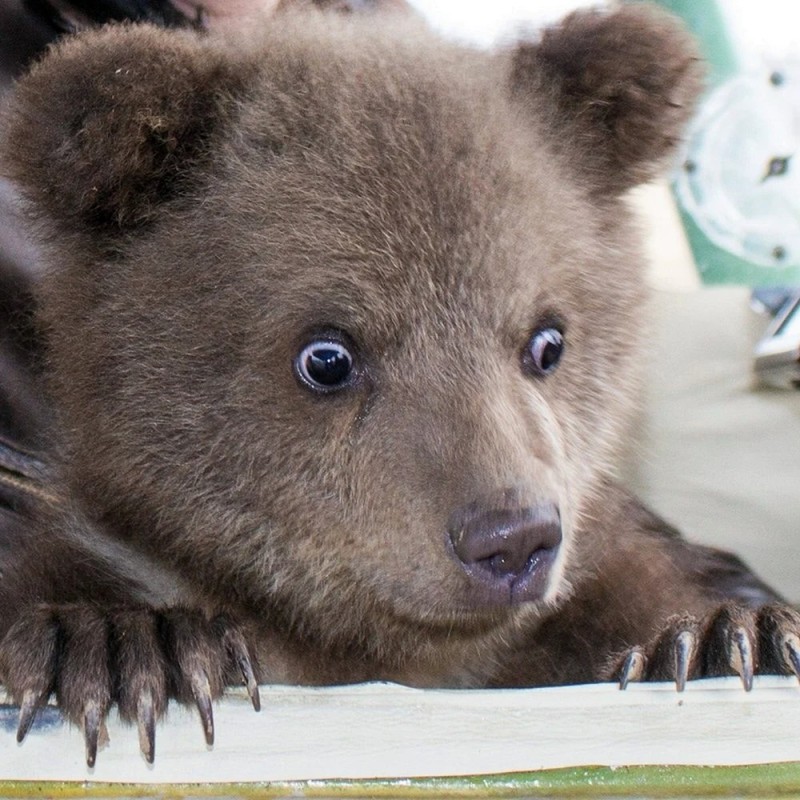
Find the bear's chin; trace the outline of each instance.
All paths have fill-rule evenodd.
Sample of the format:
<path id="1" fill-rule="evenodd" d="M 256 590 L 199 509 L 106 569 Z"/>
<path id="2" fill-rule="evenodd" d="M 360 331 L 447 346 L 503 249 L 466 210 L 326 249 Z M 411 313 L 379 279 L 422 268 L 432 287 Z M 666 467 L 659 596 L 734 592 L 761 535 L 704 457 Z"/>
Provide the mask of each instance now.
<path id="1" fill-rule="evenodd" d="M 439 597 L 435 602 L 423 603 L 423 598 L 417 598 L 416 602 L 405 604 L 394 598 L 383 610 L 385 615 L 382 623 L 386 630 L 425 632 L 425 635 L 434 639 L 440 637 L 477 638 L 515 627 L 545 613 L 553 607 L 555 592 L 550 588 L 539 598 L 527 600 L 520 599 L 519 593 L 515 598 L 513 586 L 500 597 L 495 595 L 493 589 L 481 597 L 477 592 L 463 599 L 451 598 L 450 603 L 443 603 Z"/>

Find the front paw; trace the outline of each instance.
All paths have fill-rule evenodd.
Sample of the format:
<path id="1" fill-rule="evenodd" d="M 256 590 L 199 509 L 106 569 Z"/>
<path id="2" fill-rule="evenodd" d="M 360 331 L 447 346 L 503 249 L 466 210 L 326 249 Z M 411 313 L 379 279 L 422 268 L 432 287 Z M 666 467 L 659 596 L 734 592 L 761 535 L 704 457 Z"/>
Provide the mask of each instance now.
<path id="1" fill-rule="evenodd" d="M 197 705 L 208 745 L 214 742 L 212 701 L 221 695 L 226 684 L 235 681 L 237 673 L 245 683 L 256 711 L 260 706 L 257 683 L 243 634 L 225 616 L 209 620 L 200 613 L 186 609 L 153 610 L 148 608 L 102 609 L 94 605 L 81 603 L 68 605 L 41 605 L 23 613 L 0 644 L 0 671 L 5 686 L 21 709 L 16 739 L 21 742 L 29 731 L 38 710 L 54 692 L 62 712 L 84 731 L 87 764 L 94 767 L 98 746 L 105 734 L 105 719 L 111 707 L 116 704 L 123 719 L 137 723 L 141 751 L 149 763 L 155 756 L 155 723 L 164 714 L 169 698 Z"/>
<path id="2" fill-rule="evenodd" d="M 675 681 L 678 692 L 684 690 L 687 680 L 738 674 L 746 691 L 751 690 L 754 674 L 800 675 L 800 613 L 788 605 L 777 603 L 755 609 L 735 604 L 727 604 L 705 616 L 680 615 L 668 619 L 664 630 L 646 645 L 633 647 L 611 661 L 608 677 L 618 680 L 623 690 L 631 681 Z"/>

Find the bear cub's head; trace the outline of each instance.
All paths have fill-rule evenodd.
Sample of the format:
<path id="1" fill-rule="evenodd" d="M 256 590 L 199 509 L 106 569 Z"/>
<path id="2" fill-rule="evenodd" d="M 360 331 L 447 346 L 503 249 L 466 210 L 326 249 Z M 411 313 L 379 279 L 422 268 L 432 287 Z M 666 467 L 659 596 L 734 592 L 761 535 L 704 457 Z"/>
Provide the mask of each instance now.
<path id="1" fill-rule="evenodd" d="M 361 641 L 387 650 L 425 630 L 470 635 L 559 603 L 592 532 L 584 511 L 610 473 L 635 387 L 643 265 L 624 205 L 627 190 L 654 175 L 672 151 L 698 90 L 700 69 L 689 38 L 673 21 L 647 7 L 629 6 L 615 12 L 578 12 L 534 41 L 491 55 L 443 42 L 414 23 L 287 15 L 242 49 L 198 35 L 127 26 L 83 35 L 56 47 L 20 85 L 6 139 L 6 165 L 25 193 L 40 227 L 48 270 L 42 289 L 42 320 L 49 333 L 49 365 L 64 438 L 66 480 L 91 515 L 182 570 L 210 592 L 231 595 L 256 614 L 271 614 L 326 643 Z"/>

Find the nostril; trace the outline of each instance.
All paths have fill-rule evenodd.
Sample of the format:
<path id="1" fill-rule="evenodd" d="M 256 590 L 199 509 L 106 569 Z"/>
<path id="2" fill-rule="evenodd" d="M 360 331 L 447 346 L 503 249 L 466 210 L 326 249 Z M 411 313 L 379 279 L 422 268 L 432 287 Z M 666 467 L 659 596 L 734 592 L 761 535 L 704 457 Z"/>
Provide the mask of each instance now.
<path id="1" fill-rule="evenodd" d="M 488 557 L 490 558 L 480 560 L 475 563 L 482 564 L 493 573 L 500 575 L 510 575 L 518 573 L 527 564 L 527 558 L 523 564 L 512 553 L 500 552 L 495 555 Z"/>

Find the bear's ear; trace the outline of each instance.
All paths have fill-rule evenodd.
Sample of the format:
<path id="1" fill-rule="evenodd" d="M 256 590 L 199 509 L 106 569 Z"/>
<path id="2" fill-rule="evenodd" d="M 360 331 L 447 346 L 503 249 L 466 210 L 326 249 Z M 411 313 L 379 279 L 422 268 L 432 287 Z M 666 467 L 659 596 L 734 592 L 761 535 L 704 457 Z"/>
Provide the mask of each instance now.
<path id="1" fill-rule="evenodd" d="M 18 84 L 4 133 L 3 168 L 49 223 L 69 231 L 87 230 L 113 235 L 146 222 L 160 203 L 176 194 L 192 172 L 191 165 L 205 158 L 214 132 L 230 112 L 243 69 L 194 33 L 161 30 L 148 26 L 117 26 L 72 37 L 55 47 Z"/>
<path id="2" fill-rule="evenodd" d="M 520 44 L 512 55 L 511 89 L 517 100 L 531 106 L 530 111 L 543 119 L 559 148 L 569 148 L 566 154 L 597 193 L 616 195 L 655 176 L 675 147 L 702 88 L 703 69 L 693 39 L 674 17 L 644 4 L 632 4 L 611 12 L 596 10 L 574 12 L 558 25 L 546 30 L 538 42 Z M 555 111 L 542 103 L 554 105 Z"/>

